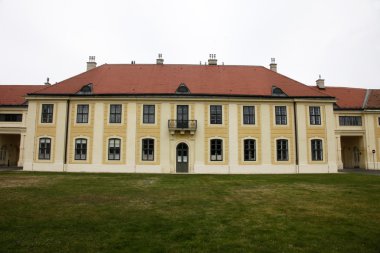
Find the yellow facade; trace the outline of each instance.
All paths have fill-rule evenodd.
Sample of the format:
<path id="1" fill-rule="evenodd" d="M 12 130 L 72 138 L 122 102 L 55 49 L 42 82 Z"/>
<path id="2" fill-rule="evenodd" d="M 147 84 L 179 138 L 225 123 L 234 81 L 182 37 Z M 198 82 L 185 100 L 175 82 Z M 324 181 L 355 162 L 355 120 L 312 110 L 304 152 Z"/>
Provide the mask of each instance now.
<path id="1" fill-rule="evenodd" d="M 58 119 L 57 115 L 65 115 L 65 101 L 58 105 L 55 100 L 34 100 L 30 102 L 30 111 L 33 122 L 33 149 L 38 151 L 38 140 L 42 137 L 52 138 L 51 160 L 38 160 L 38 152 L 33 152 L 33 169 L 43 168 L 48 170 L 48 166 L 42 167 L 44 163 L 51 164 L 51 167 L 70 171 L 167 172 L 176 173 L 176 146 L 183 141 L 188 146 L 189 173 L 260 173 L 297 173 L 302 167 L 302 172 L 336 172 L 340 154 L 338 144 L 347 143 L 348 139 L 344 140 L 346 132 L 359 133 L 365 145 L 365 131 L 369 131 L 363 115 L 358 112 L 333 112 L 331 102 L 321 101 L 298 101 L 294 109 L 295 102 L 291 99 L 275 100 L 238 100 L 210 99 L 206 101 L 195 99 L 157 99 L 153 100 L 135 99 L 82 99 L 70 100 L 69 113 L 69 122 L 67 132 L 67 149 L 64 153 L 64 119 Z M 193 134 L 188 131 L 169 132 L 168 120 L 177 118 L 177 105 L 189 105 L 189 120 L 198 120 L 197 128 Z M 213 138 L 223 140 L 223 161 L 210 161 L 210 142 Z M 339 126 L 339 116 L 348 114 L 363 116 L 363 126 L 344 127 Z M 142 141 L 145 137 L 154 139 L 154 161 L 142 161 Z M 108 160 L 108 143 L 110 138 L 117 138 L 121 140 L 120 160 Z M 87 160 L 74 160 L 76 138 L 87 138 Z M 311 143 L 312 139 L 321 139 L 323 144 L 323 161 L 313 161 L 311 155 Z M 54 104 L 54 119 L 52 123 L 40 123 L 42 104 Z M 279 138 L 288 140 L 288 160 L 278 162 L 276 142 Z M 244 161 L 244 142 L 247 138 L 255 140 L 255 161 Z M 78 104 L 89 104 L 89 123 L 76 123 L 77 109 Z M 122 104 L 122 123 L 109 123 L 111 104 Z M 210 124 L 210 109 L 210 105 L 222 105 L 222 124 Z M 155 105 L 155 119 L 153 124 L 143 123 L 143 105 Z M 320 106 L 321 118 L 321 125 L 310 125 L 309 106 Z M 243 106 L 254 106 L 255 124 L 243 124 Z M 276 125 L 275 106 L 285 106 L 287 121 L 285 125 Z M 380 149 L 380 128 L 376 113 L 371 121 L 376 141 L 376 149 Z M 63 161 L 57 157 L 63 157 L 67 154 L 67 164 L 57 165 Z M 296 157 L 296 140 L 298 144 L 298 165 Z M 295 119 L 297 123 L 297 138 L 295 138 L 296 130 Z M 366 151 L 362 144 L 362 152 Z M 343 141 L 336 137 L 342 136 Z M 380 159 L 379 153 L 375 156 Z"/>

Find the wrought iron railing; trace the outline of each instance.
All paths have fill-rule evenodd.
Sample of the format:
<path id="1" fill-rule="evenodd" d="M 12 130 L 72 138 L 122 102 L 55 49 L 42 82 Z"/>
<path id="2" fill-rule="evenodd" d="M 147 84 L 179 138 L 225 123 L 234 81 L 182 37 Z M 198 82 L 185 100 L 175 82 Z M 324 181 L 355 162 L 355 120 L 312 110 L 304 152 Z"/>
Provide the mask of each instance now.
<path id="1" fill-rule="evenodd" d="M 168 120 L 168 126 L 169 130 L 186 130 L 195 131 L 197 128 L 197 120 Z"/>

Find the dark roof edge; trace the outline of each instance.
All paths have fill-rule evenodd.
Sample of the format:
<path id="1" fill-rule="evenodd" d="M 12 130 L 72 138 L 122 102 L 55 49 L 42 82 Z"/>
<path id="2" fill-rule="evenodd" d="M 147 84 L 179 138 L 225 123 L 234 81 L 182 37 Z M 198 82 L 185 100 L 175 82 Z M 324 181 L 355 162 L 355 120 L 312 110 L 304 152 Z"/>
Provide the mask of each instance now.
<path id="1" fill-rule="evenodd" d="M 233 94 L 185 94 L 159 93 L 151 94 L 147 93 L 127 94 L 122 93 L 118 94 L 92 94 L 90 95 L 80 94 L 65 93 L 59 94 L 37 94 L 31 93 L 27 96 L 58 96 L 81 97 L 116 97 L 120 96 L 137 97 L 182 97 L 180 98 L 189 97 L 236 97 L 259 98 L 263 98 L 284 99 L 295 98 L 316 99 L 320 99 L 335 100 L 335 97 L 327 96 L 291 96 L 285 97 L 266 95 L 255 95 Z"/>

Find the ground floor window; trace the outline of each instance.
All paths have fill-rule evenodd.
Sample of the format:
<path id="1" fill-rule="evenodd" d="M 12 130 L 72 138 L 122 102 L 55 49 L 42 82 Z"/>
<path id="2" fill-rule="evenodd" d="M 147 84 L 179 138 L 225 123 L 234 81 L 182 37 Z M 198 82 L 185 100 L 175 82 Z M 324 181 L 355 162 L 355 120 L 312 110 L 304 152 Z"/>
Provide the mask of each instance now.
<path id="1" fill-rule="evenodd" d="M 75 160 L 86 160 L 87 158 L 87 139 L 81 138 L 75 140 Z"/>
<path id="2" fill-rule="evenodd" d="M 312 157 L 312 161 L 322 161 L 323 159 L 323 149 L 322 140 L 318 139 L 313 139 L 315 140 L 311 140 L 311 147 Z"/>
<path id="3" fill-rule="evenodd" d="M 223 159 L 223 141 L 219 139 L 212 139 L 210 142 L 210 160 L 213 161 L 222 161 Z"/>
<path id="4" fill-rule="evenodd" d="M 256 141 L 253 139 L 245 139 L 244 142 L 244 161 L 256 161 Z"/>
<path id="5" fill-rule="evenodd" d="M 109 139 L 108 152 L 108 160 L 120 160 L 120 158 L 121 140 L 117 138 L 111 138 L 113 139 Z"/>
<path id="6" fill-rule="evenodd" d="M 142 140 L 142 160 L 145 161 L 153 161 L 154 159 L 154 139 L 147 138 Z"/>
<path id="7" fill-rule="evenodd" d="M 277 161 L 288 161 L 289 159 L 288 144 L 288 140 L 284 139 L 279 139 L 276 141 L 277 155 Z"/>
<path id="8" fill-rule="evenodd" d="M 49 138 L 40 138 L 39 141 L 39 148 L 38 159 L 43 160 L 50 160 L 51 154 L 51 139 Z"/>

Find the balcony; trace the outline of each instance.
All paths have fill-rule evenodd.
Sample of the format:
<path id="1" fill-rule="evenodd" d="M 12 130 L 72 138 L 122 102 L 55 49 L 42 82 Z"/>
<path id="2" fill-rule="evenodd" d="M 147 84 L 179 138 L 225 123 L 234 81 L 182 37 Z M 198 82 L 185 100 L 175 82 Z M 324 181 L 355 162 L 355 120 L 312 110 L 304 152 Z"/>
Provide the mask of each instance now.
<path id="1" fill-rule="evenodd" d="M 176 133 L 182 134 L 189 133 L 192 135 L 196 133 L 195 132 L 197 128 L 197 120 L 168 120 L 168 126 L 169 130 L 172 135 Z"/>

